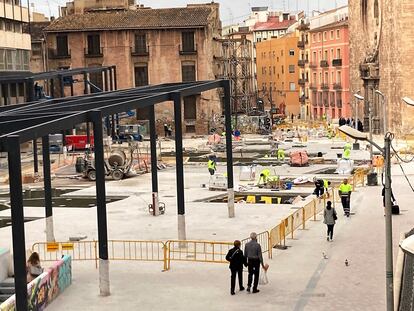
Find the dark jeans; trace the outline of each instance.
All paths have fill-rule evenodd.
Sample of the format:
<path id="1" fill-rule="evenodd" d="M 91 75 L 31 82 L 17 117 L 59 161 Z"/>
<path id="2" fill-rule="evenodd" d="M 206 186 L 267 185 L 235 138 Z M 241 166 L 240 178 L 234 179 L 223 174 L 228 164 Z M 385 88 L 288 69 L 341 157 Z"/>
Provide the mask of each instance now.
<path id="1" fill-rule="evenodd" d="M 250 288 L 252 284 L 253 277 L 254 275 L 253 291 L 257 290 L 259 280 L 260 264 L 260 260 L 258 259 L 254 259 L 248 258 L 248 287 Z"/>
<path id="2" fill-rule="evenodd" d="M 314 194 L 318 197 L 322 196 L 324 193 L 324 188 L 322 187 L 316 187 L 314 191 Z"/>
<path id="3" fill-rule="evenodd" d="M 330 238 L 330 239 L 334 239 L 333 238 L 334 224 L 331 225 L 327 224 L 327 236 L 331 237 Z"/>
<path id="4" fill-rule="evenodd" d="M 236 276 L 238 276 L 239 286 L 240 289 L 243 288 L 243 269 L 242 267 L 239 269 L 231 269 L 231 292 L 232 294 L 235 290 Z"/>
<path id="5" fill-rule="evenodd" d="M 341 200 L 344 212 L 346 216 L 349 216 L 350 212 L 350 197 L 348 196 L 341 196 Z"/>
<path id="6" fill-rule="evenodd" d="M 211 176 L 213 176 L 215 174 L 215 170 L 213 169 L 208 169 Z"/>

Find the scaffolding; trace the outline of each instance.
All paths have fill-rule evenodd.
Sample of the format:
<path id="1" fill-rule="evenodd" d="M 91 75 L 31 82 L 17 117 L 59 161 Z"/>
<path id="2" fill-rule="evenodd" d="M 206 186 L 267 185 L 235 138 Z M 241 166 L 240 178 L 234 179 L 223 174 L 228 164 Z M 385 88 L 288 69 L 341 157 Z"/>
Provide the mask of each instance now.
<path id="1" fill-rule="evenodd" d="M 220 72 L 216 78 L 230 80 L 231 88 L 231 105 L 233 113 L 242 114 L 248 114 L 254 106 L 254 92 L 253 88 L 252 59 L 252 42 L 244 36 L 241 38 L 232 38 L 220 39 L 222 51 L 220 57 L 216 57 L 219 63 L 219 68 Z"/>

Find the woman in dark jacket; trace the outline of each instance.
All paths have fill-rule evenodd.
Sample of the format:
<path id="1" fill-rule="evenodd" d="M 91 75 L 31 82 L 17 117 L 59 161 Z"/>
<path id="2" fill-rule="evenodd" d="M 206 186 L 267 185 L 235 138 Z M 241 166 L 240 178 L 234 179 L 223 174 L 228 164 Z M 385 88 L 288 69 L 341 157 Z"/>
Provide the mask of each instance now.
<path id="1" fill-rule="evenodd" d="M 237 241 L 234 241 L 234 247 L 228 251 L 227 255 L 226 256 L 226 260 L 230 262 L 229 269 L 230 267 L 231 273 L 231 295 L 235 295 L 235 287 L 236 275 L 238 275 L 238 278 L 240 291 L 242 291 L 246 288 L 243 287 L 243 274 L 242 276 L 243 270 L 243 265 L 247 266 L 247 261 L 244 255 L 242 250 L 240 249 L 241 243 L 239 240 L 235 240 Z"/>
<path id="2" fill-rule="evenodd" d="M 333 233 L 335 222 L 336 224 L 337 214 L 335 208 L 332 207 L 332 202 L 328 200 L 327 205 L 324 211 L 324 222 L 327 226 L 327 241 L 332 241 L 333 239 Z"/>

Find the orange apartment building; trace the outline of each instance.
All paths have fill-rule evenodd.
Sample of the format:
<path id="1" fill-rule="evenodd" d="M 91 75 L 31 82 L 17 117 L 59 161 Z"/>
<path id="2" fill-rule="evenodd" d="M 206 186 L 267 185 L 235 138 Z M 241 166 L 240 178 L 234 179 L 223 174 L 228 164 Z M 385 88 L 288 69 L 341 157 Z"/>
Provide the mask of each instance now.
<path id="1" fill-rule="evenodd" d="M 258 92 L 259 96 L 264 100 L 266 109 L 276 108 L 276 112 L 290 116 L 292 114 L 296 116 L 300 114 L 299 92 L 299 88 L 298 84 L 299 76 L 298 59 L 299 61 L 298 37 L 289 36 L 279 38 L 275 38 L 257 43 L 256 48 L 257 76 Z"/>
<path id="2" fill-rule="evenodd" d="M 221 23 L 219 15 L 219 7 L 217 3 L 194 5 L 179 8 L 153 9 L 137 6 L 129 7 L 130 1 L 120 1 L 121 8 L 97 8 L 94 4 L 87 9 L 82 1 L 76 6 L 79 1 L 75 0 L 75 5 L 71 4 L 63 10 L 64 16 L 53 21 L 45 28 L 49 70 L 115 65 L 118 89 L 178 82 L 188 82 L 202 80 L 215 80 L 217 65 L 214 56 L 220 54 L 220 43 L 215 39 L 221 36 Z M 207 134 L 209 121 L 214 115 L 222 115 L 222 107 L 219 94 L 216 90 L 203 93 L 203 96 L 184 97 L 183 125 L 184 133 Z M 164 123 L 173 124 L 173 111 L 171 102 L 156 106 L 157 129 L 161 129 Z M 101 76 L 89 76 L 92 83 L 105 91 Z M 137 112 L 137 118 L 147 125 L 148 113 L 146 109 Z M 75 84 L 75 92 L 82 93 L 82 85 L 77 89 Z"/>

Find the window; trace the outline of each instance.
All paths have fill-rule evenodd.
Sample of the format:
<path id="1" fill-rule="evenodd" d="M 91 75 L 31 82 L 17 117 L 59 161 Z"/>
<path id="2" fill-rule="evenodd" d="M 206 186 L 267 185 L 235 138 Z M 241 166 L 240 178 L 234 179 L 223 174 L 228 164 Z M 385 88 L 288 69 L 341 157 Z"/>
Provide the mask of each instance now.
<path id="1" fill-rule="evenodd" d="M 276 54 L 274 50 L 273 52 L 273 58 L 275 58 L 275 54 Z"/>
<path id="2" fill-rule="evenodd" d="M 317 62 L 317 54 L 315 50 L 313 53 L 312 61 L 314 62 Z"/>
<path id="3" fill-rule="evenodd" d="M 68 51 L 68 40 L 67 35 L 58 35 L 56 38 L 56 44 L 57 52 L 56 50 L 57 56 L 66 56 L 69 54 Z"/>
<path id="4" fill-rule="evenodd" d="M 13 31 L 13 23 L 10 21 L 6 20 L 5 23 L 5 30 L 11 32 Z"/>
<path id="5" fill-rule="evenodd" d="M 15 69 L 16 51 L 12 50 L 6 50 L 6 70 L 15 70 Z"/>
<path id="6" fill-rule="evenodd" d="M 87 35 L 87 40 L 88 46 L 87 50 L 88 54 L 93 55 L 99 55 L 101 54 L 100 39 L 100 35 L 98 34 Z"/>
<path id="7" fill-rule="evenodd" d="M 333 40 L 334 38 L 334 32 L 332 29 L 330 32 L 330 39 Z"/>
<path id="8" fill-rule="evenodd" d="M 284 53 L 282 49 L 281 51 L 281 55 L 283 58 Z"/>
<path id="9" fill-rule="evenodd" d="M 22 24 L 18 23 L 14 23 L 14 32 L 17 33 L 22 33 Z"/>
<path id="10" fill-rule="evenodd" d="M 6 68 L 6 50 L 2 49 L 0 49 L 0 70 L 5 70 Z"/>
<path id="11" fill-rule="evenodd" d="M 331 83 L 335 83 L 334 76 L 334 72 L 331 72 Z"/>
<path id="12" fill-rule="evenodd" d="M 182 81 L 185 82 L 189 82 L 196 81 L 196 75 L 195 64 L 193 63 L 183 63 L 182 66 Z"/>
<path id="13" fill-rule="evenodd" d="M 328 59 L 328 50 L 325 50 L 324 53 L 324 60 L 327 61 Z"/>
<path id="14" fill-rule="evenodd" d="M 328 72 L 325 72 L 325 79 L 324 83 L 327 84 L 329 84 L 329 79 Z"/>
<path id="15" fill-rule="evenodd" d="M 334 50 L 332 49 L 329 51 L 331 52 L 330 54 L 330 58 L 332 61 L 335 57 L 334 56 Z"/>
<path id="16" fill-rule="evenodd" d="M 145 54 L 147 51 L 146 35 L 144 34 L 135 34 L 135 51 L 136 53 Z"/>
<path id="17" fill-rule="evenodd" d="M 336 79 L 336 83 L 339 83 L 337 84 L 341 83 L 341 71 L 337 71 Z"/>
<path id="18" fill-rule="evenodd" d="M 318 33 L 318 42 L 320 42 L 322 37 L 321 33 Z"/>
<path id="19" fill-rule="evenodd" d="M 2 20 L 0 20 L 0 30 L 5 30 L 5 22 Z"/>
<path id="20" fill-rule="evenodd" d="M 194 39 L 195 35 L 194 31 L 190 31 L 186 32 L 182 32 L 182 51 L 185 52 L 194 52 L 195 50 L 195 41 Z"/>
<path id="21" fill-rule="evenodd" d="M 282 65 L 281 69 L 281 73 L 284 74 L 284 66 Z"/>
<path id="22" fill-rule="evenodd" d="M 295 73 L 295 65 L 289 65 L 289 73 Z"/>
<path id="23" fill-rule="evenodd" d="M 337 59 L 341 59 L 341 50 L 339 47 L 336 52 L 337 55 Z"/>
<path id="24" fill-rule="evenodd" d="M 279 57 L 277 57 L 277 62 L 279 62 Z"/>
<path id="25" fill-rule="evenodd" d="M 269 66 L 269 74 L 271 77 L 272 73 L 272 68 L 273 67 Z"/>
<path id="26" fill-rule="evenodd" d="M 289 85 L 290 92 L 291 91 L 295 91 L 296 89 L 295 83 L 294 82 L 290 82 Z"/>
<path id="27" fill-rule="evenodd" d="M 340 31 L 338 28 L 336 31 L 336 38 L 339 39 L 340 39 Z"/>
<path id="28" fill-rule="evenodd" d="M 289 56 L 294 56 L 295 55 L 295 51 L 292 49 L 290 50 L 289 51 Z"/>
<path id="29" fill-rule="evenodd" d="M 149 84 L 148 73 L 148 65 L 146 64 L 139 64 L 134 67 L 135 86 L 138 87 L 145 86 Z"/>
<path id="30" fill-rule="evenodd" d="M 276 68 L 277 67 L 273 66 L 273 74 L 276 74 Z"/>
<path id="31" fill-rule="evenodd" d="M 315 43 L 316 41 L 316 34 L 313 34 L 312 37 L 312 42 Z"/>
<path id="32" fill-rule="evenodd" d="M 322 74 L 320 71 L 319 76 L 319 83 L 322 84 Z"/>
<path id="33" fill-rule="evenodd" d="M 319 60 L 322 60 L 322 52 L 323 51 L 319 50 Z"/>
<path id="34" fill-rule="evenodd" d="M 323 34 L 323 40 L 326 41 L 327 41 L 327 34 L 326 30 Z"/>
<path id="35" fill-rule="evenodd" d="M 195 120 L 196 118 L 196 97 L 195 95 L 193 96 L 184 97 L 183 102 L 184 100 L 184 119 L 187 120 Z"/>

